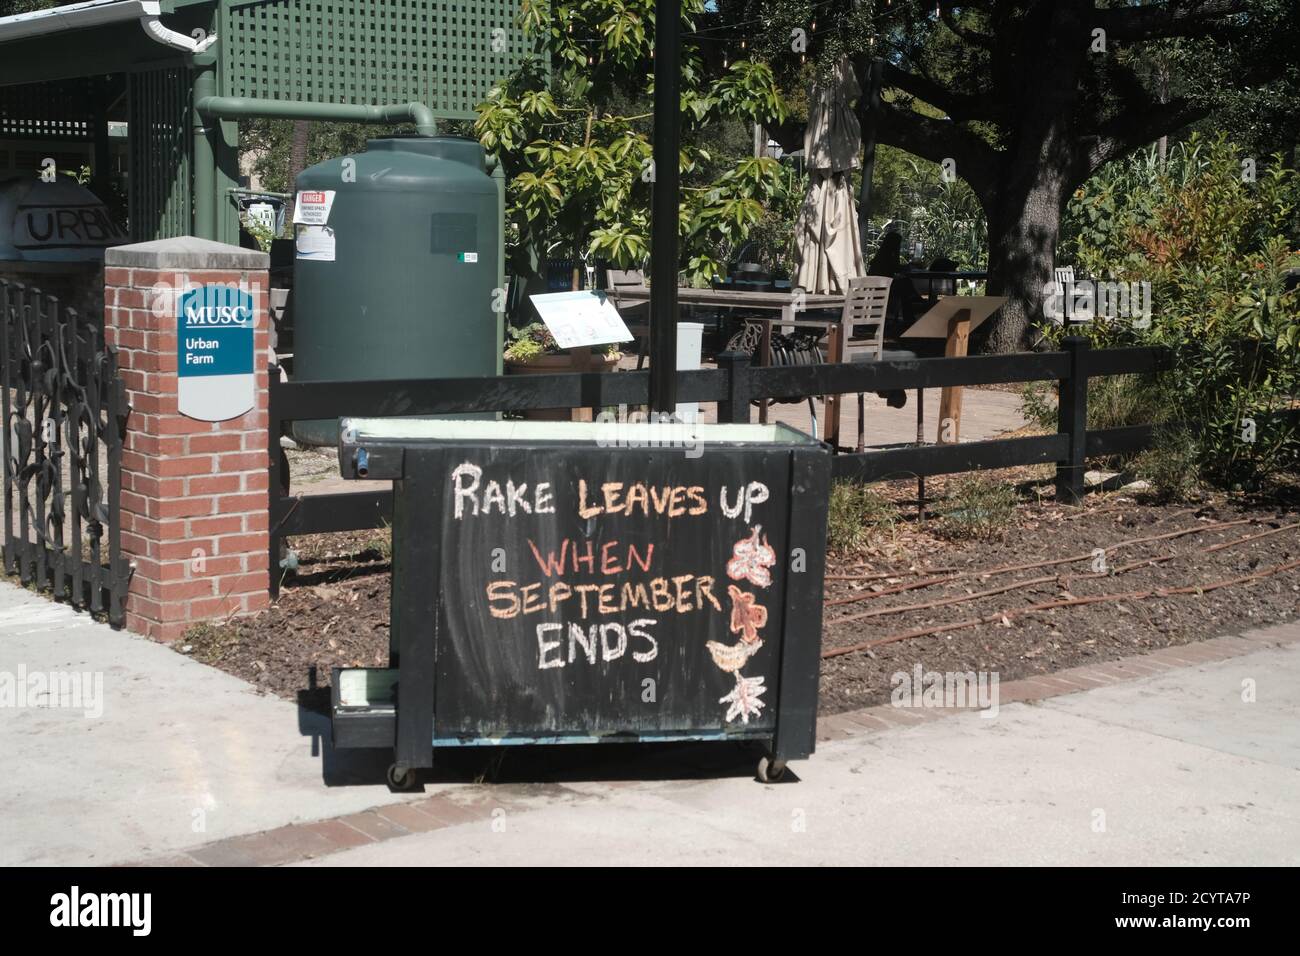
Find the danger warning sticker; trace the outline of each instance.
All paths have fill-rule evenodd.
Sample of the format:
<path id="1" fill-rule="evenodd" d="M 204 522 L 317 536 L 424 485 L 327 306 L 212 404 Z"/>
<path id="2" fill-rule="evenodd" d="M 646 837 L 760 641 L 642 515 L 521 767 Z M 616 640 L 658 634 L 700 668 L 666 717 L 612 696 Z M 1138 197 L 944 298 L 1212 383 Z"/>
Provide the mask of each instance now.
<path id="1" fill-rule="evenodd" d="M 336 193 L 332 190 L 326 191 L 299 191 L 296 198 L 293 222 L 297 224 L 308 225 L 325 225 L 328 221 L 329 216 Z"/>

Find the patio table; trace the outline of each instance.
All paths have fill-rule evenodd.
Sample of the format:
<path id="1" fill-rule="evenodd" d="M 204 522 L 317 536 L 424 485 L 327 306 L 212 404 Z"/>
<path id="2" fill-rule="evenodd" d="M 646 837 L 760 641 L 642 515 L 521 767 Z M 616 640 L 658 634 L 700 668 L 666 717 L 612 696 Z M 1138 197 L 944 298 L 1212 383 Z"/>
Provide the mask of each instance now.
<path id="1" fill-rule="evenodd" d="M 760 316 L 750 320 L 761 323 L 762 335 L 758 365 L 771 365 L 771 339 L 773 325 L 795 327 L 817 327 L 826 329 L 828 334 L 827 361 L 832 364 L 844 361 L 847 336 L 839 317 L 845 302 L 845 295 L 802 293 L 801 303 L 794 291 L 757 292 L 728 289 L 677 288 L 678 305 L 779 312 L 780 318 Z M 621 286 L 608 292 L 618 308 L 649 302 L 651 289 L 647 286 Z M 836 448 L 838 440 L 840 396 L 826 398 L 826 417 L 825 440 Z M 832 319 L 795 319 L 801 311 L 833 310 L 838 314 Z M 759 423 L 767 423 L 769 400 L 760 400 Z M 642 326 L 633 333 L 645 334 L 648 327 Z"/>
<path id="2" fill-rule="evenodd" d="M 930 305 L 936 304 L 941 293 L 936 291 L 936 283 L 941 280 L 952 280 L 954 284 L 958 281 L 975 282 L 988 281 L 988 271 L 973 271 L 919 270 L 900 273 L 898 278 L 924 280 L 927 284 L 926 297 Z"/>

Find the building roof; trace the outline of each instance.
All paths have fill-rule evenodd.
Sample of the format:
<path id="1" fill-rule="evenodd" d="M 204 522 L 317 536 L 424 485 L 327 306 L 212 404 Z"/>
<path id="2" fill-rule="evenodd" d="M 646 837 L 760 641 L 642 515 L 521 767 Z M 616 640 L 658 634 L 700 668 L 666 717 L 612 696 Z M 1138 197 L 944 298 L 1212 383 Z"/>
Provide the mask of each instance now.
<path id="1" fill-rule="evenodd" d="M 0 43 L 18 39 L 136 19 L 145 16 L 158 16 L 161 12 L 160 3 L 155 0 L 89 0 L 79 3 L 0 18 Z"/>

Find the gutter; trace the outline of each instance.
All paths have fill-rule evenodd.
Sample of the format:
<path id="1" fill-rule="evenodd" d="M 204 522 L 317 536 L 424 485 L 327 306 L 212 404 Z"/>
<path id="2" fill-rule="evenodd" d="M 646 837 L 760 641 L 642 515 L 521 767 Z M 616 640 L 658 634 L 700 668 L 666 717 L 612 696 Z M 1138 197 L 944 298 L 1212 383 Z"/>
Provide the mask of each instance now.
<path id="1" fill-rule="evenodd" d="M 161 4 L 156 0 L 89 0 L 87 2 L 0 18 L 0 43 L 30 37 L 46 36 L 78 29 L 85 29 L 137 20 L 148 35 L 158 43 L 189 54 L 202 53 L 216 41 L 216 35 L 205 36 L 199 39 L 169 29 L 160 22 Z"/>
<path id="2" fill-rule="evenodd" d="M 0 18 L 0 43 L 20 38 L 52 34 L 68 30 L 92 27 L 138 19 L 149 16 L 157 17 L 161 12 L 159 3 L 154 0 L 91 0 L 87 2 Z"/>

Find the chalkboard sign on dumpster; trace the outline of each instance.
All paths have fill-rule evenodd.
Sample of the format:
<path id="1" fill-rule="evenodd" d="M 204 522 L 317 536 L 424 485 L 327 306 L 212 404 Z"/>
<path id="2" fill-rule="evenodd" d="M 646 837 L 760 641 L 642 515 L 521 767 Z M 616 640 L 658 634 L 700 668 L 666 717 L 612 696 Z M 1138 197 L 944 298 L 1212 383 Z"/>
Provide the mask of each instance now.
<path id="1" fill-rule="evenodd" d="M 401 740 L 408 715 L 419 747 L 476 744 L 751 738 L 769 740 L 780 759 L 807 756 L 814 741 L 826 498 L 829 490 L 829 454 L 822 444 L 783 426 L 678 426 L 610 427 L 601 423 L 344 421 L 343 473 L 395 478 L 393 616 L 398 763 L 428 765 Z"/>

